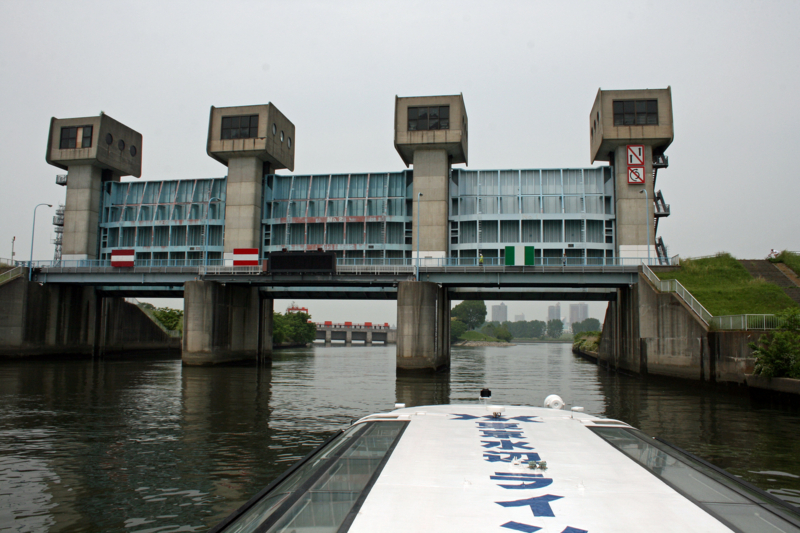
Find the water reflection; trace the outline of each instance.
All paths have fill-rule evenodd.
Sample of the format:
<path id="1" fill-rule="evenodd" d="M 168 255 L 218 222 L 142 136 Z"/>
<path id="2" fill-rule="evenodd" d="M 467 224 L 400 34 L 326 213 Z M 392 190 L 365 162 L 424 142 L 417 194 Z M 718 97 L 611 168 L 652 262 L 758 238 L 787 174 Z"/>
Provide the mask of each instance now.
<path id="1" fill-rule="evenodd" d="M 391 408 L 396 401 L 412 405 L 475 402 L 481 387 L 491 388 L 496 403 L 540 405 L 547 394 L 559 393 L 569 405 L 582 405 L 588 412 L 620 419 L 696 454 L 788 500 L 800 503 L 800 414 L 752 400 L 748 395 L 694 383 L 653 378 L 643 379 L 612 373 L 572 355 L 568 345 L 541 344 L 499 348 L 455 348 L 450 373 L 419 375 L 395 374 L 394 346 L 356 347 L 332 346 L 276 352 L 273 367 L 183 368 L 178 358 L 92 361 L 6 362 L 0 365 L 0 530 L 29 531 L 203 531 L 217 522 L 351 419 Z"/>

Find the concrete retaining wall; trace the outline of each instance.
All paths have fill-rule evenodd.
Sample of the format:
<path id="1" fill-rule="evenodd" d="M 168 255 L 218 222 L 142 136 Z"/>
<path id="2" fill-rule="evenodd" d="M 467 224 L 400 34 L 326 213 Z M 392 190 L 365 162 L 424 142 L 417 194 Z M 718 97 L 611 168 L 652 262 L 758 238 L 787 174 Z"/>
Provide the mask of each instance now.
<path id="1" fill-rule="evenodd" d="M 159 352 L 167 350 L 179 352 L 181 348 L 181 337 L 172 337 L 162 329 L 145 313 L 135 304 L 127 302 L 121 298 L 105 298 L 102 302 L 102 334 L 101 351 L 103 355 L 113 355 L 133 352 L 138 353 L 149 351 Z"/>
<path id="2" fill-rule="evenodd" d="M 616 301 L 609 304 L 606 314 L 602 339 L 598 352 L 598 362 L 619 369 L 642 374 L 648 373 L 696 380 L 744 383 L 746 373 L 752 373 L 753 359 L 747 343 L 756 341 L 762 332 L 712 331 L 696 316 L 676 294 L 657 292 L 647 278 L 640 274 L 638 284 L 618 290 Z"/>
<path id="3" fill-rule="evenodd" d="M 27 281 L 27 277 L 23 276 L 0 286 L 0 357 L 42 356 L 47 355 L 99 356 L 105 353 L 140 353 L 144 350 L 161 350 L 176 348 L 178 341 L 173 339 L 152 322 L 150 318 L 135 305 L 129 304 L 120 298 L 103 298 L 93 287 L 36 283 Z"/>

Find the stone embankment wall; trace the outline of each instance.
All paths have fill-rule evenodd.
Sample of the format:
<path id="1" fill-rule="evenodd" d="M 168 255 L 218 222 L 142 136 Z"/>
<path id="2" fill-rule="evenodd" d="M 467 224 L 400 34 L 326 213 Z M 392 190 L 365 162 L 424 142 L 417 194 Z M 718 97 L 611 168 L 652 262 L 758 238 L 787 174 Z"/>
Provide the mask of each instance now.
<path id="1" fill-rule="evenodd" d="M 180 349 L 180 340 L 171 337 L 154 323 L 138 306 L 126 302 L 121 298 L 103 298 L 93 287 L 49 284 L 44 285 L 27 281 L 27 274 L 0 286 L 0 357 L 42 356 L 46 355 L 61 356 L 65 355 L 86 356 L 153 350 Z"/>
<path id="2" fill-rule="evenodd" d="M 600 364 L 639 374 L 653 374 L 705 381 L 745 383 L 745 375 L 753 372 L 754 361 L 748 343 L 757 341 L 763 331 L 711 331 L 676 294 L 657 292 L 647 278 L 640 273 L 638 284 L 617 290 L 617 300 L 609 304 L 606 314 L 603 333 L 597 357 Z"/>

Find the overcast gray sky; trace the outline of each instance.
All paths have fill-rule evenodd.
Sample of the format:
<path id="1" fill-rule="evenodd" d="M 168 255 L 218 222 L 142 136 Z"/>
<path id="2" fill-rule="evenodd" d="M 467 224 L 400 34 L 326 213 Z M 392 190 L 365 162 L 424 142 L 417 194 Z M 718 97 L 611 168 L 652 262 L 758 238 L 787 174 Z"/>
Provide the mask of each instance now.
<path id="1" fill-rule="evenodd" d="M 470 121 L 470 169 L 589 167 L 589 112 L 598 88 L 615 89 L 672 87 L 676 139 L 667 151 L 671 167 L 659 172 L 658 185 L 673 213 L 659 225 L 659 232 L 673 255 L 700 256 L 726 250 L 741 258 L 764 257 L 771 248 L 800 250 L 796 205 L 800 201 L 796 149 L 800 135 L 800 2 L 467 2 L 230 2 L 45 2 L 4 0 L 0 5 L 0 113 L 6 125 L 0 132 L 0 258 L 9 258 L 14 235 L 18 260 L 30 254 L 32 210 L 36 202 L 63 203 L 66 190 L 53 182 L 58 171 L 43 160 L 50 118 L 97 115 L 101 110 L 143 134 L 143 180 L 154 180 L 225 176 L 226 169 L 205 154 L 209 107 L 273 102 L 296 126 L 296 173 L 394 171 L 404 168 L 392 142 L 394 96 L 463 93 Z M 334 302 L 310 302 L 314 319 L 395 321 L 394 303 L 350 305 L 346 313 Z M 51 210 L 39 209 L 33 258 L 53 258 Z M 524 312 L 527 319 L 544 317 L 547 304 L 511 302 L 508 315 Z M 605 304 L 590 304 L 590 314 L 601 319 Z"/>

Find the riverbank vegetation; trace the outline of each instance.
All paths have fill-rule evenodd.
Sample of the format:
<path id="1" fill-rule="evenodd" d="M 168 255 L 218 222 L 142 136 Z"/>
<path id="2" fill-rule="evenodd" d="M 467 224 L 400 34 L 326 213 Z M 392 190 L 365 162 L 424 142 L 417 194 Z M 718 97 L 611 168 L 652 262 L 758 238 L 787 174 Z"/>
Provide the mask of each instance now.
<path id="1" fill-rule="evenodd" d="M 138 302 L 140 308 L 152 318 L 162 325 L 164 329 L 171 331 L 179 331 L 182 337 L 184 328 L 184 311 L 166 307 L 157 308 L 153 305 L 147 302 Z"/>
<path id="2" fill-rule="evenodd" d="M 777 330 L 761 336 L 758 342 L 749 344 L 755 358 L 755 366 L 754 373 L 766 377 L 784 377 L 800 379 L 800 309 L 792 308 L 779 313 L 782 324 Z"/>
<path id="3" fill-rule="evenodd" d="M 776 263 L 783 263 L 793 271 L 796 275 L 800 276 L 800 254 L 784 250 L 775 258 L 770 259 L 771 262 Z"/>
<path id="4" fill-rule="evenodd" d="M 273 312 L 273 345 L 304 345 L 313 342 L 316 337 L 316 325 L 310 321 L 310 315 L 302 312 L 290 313 L 282 314 L 278 312 Z"/>
<path id="5" fill-rule="evenodd" d="M 575 334 L 573 342 L 573 347 L 585 352 L 597 353 L 602 335 L 602 331 L 586 331 Z"/>
<path id="6" fill-rule="evenodd" d="M 744 267 L 728 253 L 721 253 L 715 256 L 697 259 L 686 259 L 681 261 L 679 270 L 668 272 L 659 272 L 658 277 L 663 280 L 676 279 L 714 316 L 745 314 L 774 314 L 788 308 L 797 308 L 795 302 L 785 294 L 781 288 L 760 278 L 753 278 Z"/>

